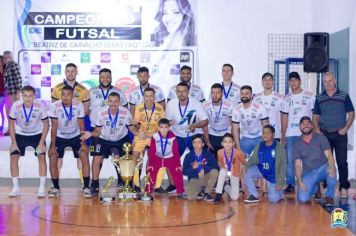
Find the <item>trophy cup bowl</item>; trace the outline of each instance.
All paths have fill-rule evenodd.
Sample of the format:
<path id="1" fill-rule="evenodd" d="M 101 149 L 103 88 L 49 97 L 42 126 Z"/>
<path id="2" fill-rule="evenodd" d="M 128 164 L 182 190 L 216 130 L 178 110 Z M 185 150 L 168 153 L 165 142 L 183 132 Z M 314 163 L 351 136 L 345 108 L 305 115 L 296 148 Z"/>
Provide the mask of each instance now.
<path id="1" fill-rule="evenodd" d="M 122 157 L 115 155 L 112 158 L 112 162 L 116 167 L 121 175 L 121 179 L 124 181 L 125 185 L 123 189 L 119 194 L 119 199 L 124 200 L 131 200 L 137 197 L 136 194 L 131 186 L 131 184 L 134 174 L 136 166 L 136 162 L 133 156 L 128 154 L 132 150 L 132 145 L 129 143 L 125 143 L 123 146 L 123 150 L 125 151 L 125 155 Z"/>

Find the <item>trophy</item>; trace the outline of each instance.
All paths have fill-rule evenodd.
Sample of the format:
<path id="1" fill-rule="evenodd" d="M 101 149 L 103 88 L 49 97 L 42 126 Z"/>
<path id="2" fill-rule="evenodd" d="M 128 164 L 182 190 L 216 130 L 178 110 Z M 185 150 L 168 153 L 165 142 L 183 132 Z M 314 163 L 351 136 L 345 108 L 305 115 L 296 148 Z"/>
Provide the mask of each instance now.
<path id="1" fill-rule="evenodd" d="M 113 192 L 113 189 L 111 188 L 112 184 L 114 181 L 114 176 L 110 176 L 108 180 L 100 191 L 100 199 L 101 203 L 105 204 L 106 203 L 110 203 L 116 200 L 115 199 L 116 192 Z"/>
<path id="2" fill-rule="evenodd" d="M 144 194 L 140 197 L 140 201 L 147 202 L 149 202 L 153 200 L 152 197 L 147 194 L 146 188 L 148 188 L 149 190 L 151 183 L 151 178 L 149 174 L 149 172 L 144 178 Z"/>
<path id="3" fill-rule="evenodd" d="M 129 201 L 134 199 L 138 197 L 136 193 L 131 186 L 132 181 L 136 167 L 140 165 L 142 161 L 140 161 L 137 165 L 136 162 L 133 156 L 128 154 L 132 150 L 132 146 L 130 143 L 126 143 L 123 145 L 123 149 L 125 153 L 124 157 L 120 157 L 116 155 L 112 157 L 112 163 L 114 164 L 121 176 L 121 179 L 124 181 L 125 185 L 123 189 L 119 194 L 119 199 L 123 201 Z"/>

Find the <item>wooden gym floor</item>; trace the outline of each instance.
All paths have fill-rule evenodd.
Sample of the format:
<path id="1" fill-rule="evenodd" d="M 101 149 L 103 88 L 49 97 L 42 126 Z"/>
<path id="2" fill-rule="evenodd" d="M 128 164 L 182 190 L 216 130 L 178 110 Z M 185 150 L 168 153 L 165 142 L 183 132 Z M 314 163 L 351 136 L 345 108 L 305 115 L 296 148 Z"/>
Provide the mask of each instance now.
<path id="1" fill-rule="evenodd" d="M 204 202 L 181 200 L 176 199 L 175 195 L 157 196 L 152 203 L 143 203 L 138 201 L 121 203 L 117 202 L 111 205 L 100 205 L 98 198 L 84 199 L 79 192 L 79 188 L 62 184 L 62 194 L 58 199 L 48 198 L 38 199 L 36 193 L 37 187 L 21 184 L 22 196 L 15 198 L 9 198 L 7 194 L 10 190 L 9 185 L 3 185 L 10 181 L 2 179 L 0 190 L 0 235 L 119 235 L 152 235 L 156 236 L 165 235 L 171 236 L 192 234 L 197 235 L 290 235 L 310 235 L 314 236 L 325 235 L 354 235 L 349 229 L 331 228 L 330 214 L 319 204 L 315 203 L 301 205 L 296 203 L 293 195 L 287 195 L 286 199 L 278 204 L 270 204 L 261 196 L 259 204 L 248 205 L 244 203 L 242 198 L 238 201 L 228 201 L 225 195 L 223 203 L 216 205 Z M 352 229 L 356 225 L 355 209 L 356 201 L 349 197 L 347 206 L 353 208 L 353 213 L 347 217 Z M 356 189 L 352 189 L 349 193 L 356 194 Z"/>

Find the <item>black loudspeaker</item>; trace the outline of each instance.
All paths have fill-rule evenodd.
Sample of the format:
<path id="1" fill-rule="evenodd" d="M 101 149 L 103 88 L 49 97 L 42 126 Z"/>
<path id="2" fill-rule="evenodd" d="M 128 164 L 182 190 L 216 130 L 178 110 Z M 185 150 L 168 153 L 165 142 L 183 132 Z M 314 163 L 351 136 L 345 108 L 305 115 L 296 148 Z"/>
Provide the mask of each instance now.
<path id="1" fill-rule="evenodd" d="M 303 56 L 304 66 L 304 72 L 327 72 L 329 68 L 329 33 L 304 33 L 304 52 Z"/>

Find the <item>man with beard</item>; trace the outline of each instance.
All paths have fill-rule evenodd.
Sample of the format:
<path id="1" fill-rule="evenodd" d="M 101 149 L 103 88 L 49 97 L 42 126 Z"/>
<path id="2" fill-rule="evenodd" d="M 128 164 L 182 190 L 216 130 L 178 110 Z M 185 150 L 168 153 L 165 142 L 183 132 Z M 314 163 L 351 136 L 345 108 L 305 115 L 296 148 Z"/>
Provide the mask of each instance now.
<path id="1" fill-rule="evenodd" d="M 241 99 L 241 103 L 234 107 L 232 114 L 232 133 L 235 139 L 236 147 L 240 149 L 248 156 L 250 155 L 256 145 L 262 141 L 261 137 L 262 133 L 262 129 L 264 125 L 268 124 L 268 114 L 266 108 L 262 105 L 252 100 L 252 89 L 250 85 L 245 85 L 241 87 L 240 93 Z M 240 141 L 240 128 L 241 130 L 242 136 Z"/>
<path id="2" fill-rule="evenodd" d="M 108 106 L 108 96 L 113 92 L 117 92 L 120 96 L 120 105 L 127 108 L 128 104 L 126 98 L 124 94 L 121 90 L 117 88 L 112 86 L 112 74 L 110 69 L 104 68 L 99 71 L 99 86 L 91 89 L 89 92 L 90 96 L 90 115 L 91 131 L 95 130 L 95 125 L 98 119 L 101 110 Z M 90 152 L 92 156 L 95 156 L 95 148 L 98 141 L 98 137 L 91 137 L 90 142 Z M 118 187 L 123 187 L 124 184 L 116 168 L 115 168 L 118 178 Z"/>
<path id="3" fill-rule="evenodd" d="M 327 181 L 327 187 L 325 195 L 326 196 L 325 201 L 326 206 L 334 206 L 334 193 L 336 184 L 335 163 L 331 150 L 330 145 L 326 137 L 317 133 L 313 133 L 313 124 L 309 116 L 303 116 L 300 120 L 299 127 L 302 134 L 295 142 L 293 146 L 293 155 L 295 163 L 295 170 L 298 183 L 297 200 L 301 203 L 308 202 L 317 191 L 319 182 L 323 181 Z"/>
<path id="4" fill-rule="evenodd" d="M 144 90 L 148 87 L 152 87 L 155 91 L 155 102 L 158 102 L 163 108 L 164 109 L 166 108 L 165 99 L 163 92 L 158 86 L 150 84 L 148 81 L 150 77 L 149 70 L 147 67 L 141 67 L 138 69 L 137 76 L 139 83 L 139 85 L 130 92 L 129 100 L 130 106 L 130 111 L 133 117 L 135 112 L 135 107 L 143 102 L 144 98 Z"/>
<path id="5" fill-rule="evenodd" d="M 188 149 L 192 149 L 191 144 L 190 137 L 197 133 L 202 133 L 201 129 L 208 125 L 208 117 L 201 103 L 195 99 L 189 99 L 188 92 L 189 94 L 189 86 L 185 82 L 181 82 L 176 86 L 177 99 L 173 99 L 168 103 L 166 112 L 165 117 L 169 120 L 172 127 L 172 131 L 175 135 L 178 143 L 179 155 L 182 156 L 184 152 Z M 171 185 L 165 190 L 168 192 L 172 192 L 175 190 L 175 186 Z"/>
<path id="6" fill-rule="evenodd" d="M 231 133 L 231 117 L 233 105 L 229 100 L 222 100 L 223 92 L 223 88 L 221 84 L 216 83 L 211 86 L 211 100 L 204 102 L 203 105 L 207 113 L 209 119 L 209 123 L 208 127 L 204 127 L 203 129 L 207 147 L 212 150 L 214 150 L 215 156 L 216 156 L 218 150 L 222 148 L 222 139 L 225 133 Z"/>
<path id="7" fill-rule="evenodd" d="M 180 70 L 180 81 L 183 82 L 187 83 L 189 88 L 189 96 L 190 98 L 194 98 L 201 102 L 203 102 L 205 101 L 204 94 L 200 86 L 191 83 L 192 75 L 191 71 L 192 69 L 191 67 L 184 65 Z M 176 85 L 175 85 L 169 90 L 169 94 L 167 100 L 169 101 L 168 102 L 173 99 L 177 98 L 176 91 Z"/>
<path id="8" fill-rule="evenodd" d="M 268 72 L 262 75 L 262 85 L 264 89 L 263 92 L 256 94 L 253 99 L 257 102 L 263 105 L 264 105 L 267 110 L 269 119 L 269 123 L 274 127 L 275 131 L 274 136 L 277 140 L 281 140 L 281 116 L 280 112 L 282 107 L 283 99 L 283 95 L 282 95 L 277 92 L 273 91 L 274 79 L 272 74 Z"/>
<path id="9" fill-rule="evenodd" d="M 294 193 L 295 177 L 294 163 L 293 152 L 292 152 L 294 143 L 297 138 L 301 135 L 299 128 L 299 121 L 301 117 L 305 116 L 312 117 L 312 111 L 314 106 L 315 96 L 310 92 L 304 91 L 301 87 L 301 82 L 300 75 L 296 72 L 291 72 L 288 77 L 288 82 L 291 92 L 287 94 L 284 98 L 282 106 L 281 115 L 281 125 L 282 137 L 281 141 L 286 144 L 287 156 L 287 177 L 286 181 L 288 186 L 284 191 L 287 193 Z"/>
<path id="10" fill-rule="evenodd" d="M 223 100 L 229 100 L 234 106 L 240 103 L 240 85 L 239 87 L 236 83 L 232 82 L 232 78 L 234 74 L 234 69 L 232 65 L 230 64 L 224 64 L 222 67 L 222 74 L 223 80 L 222 84 L 223 88 Z"/>

